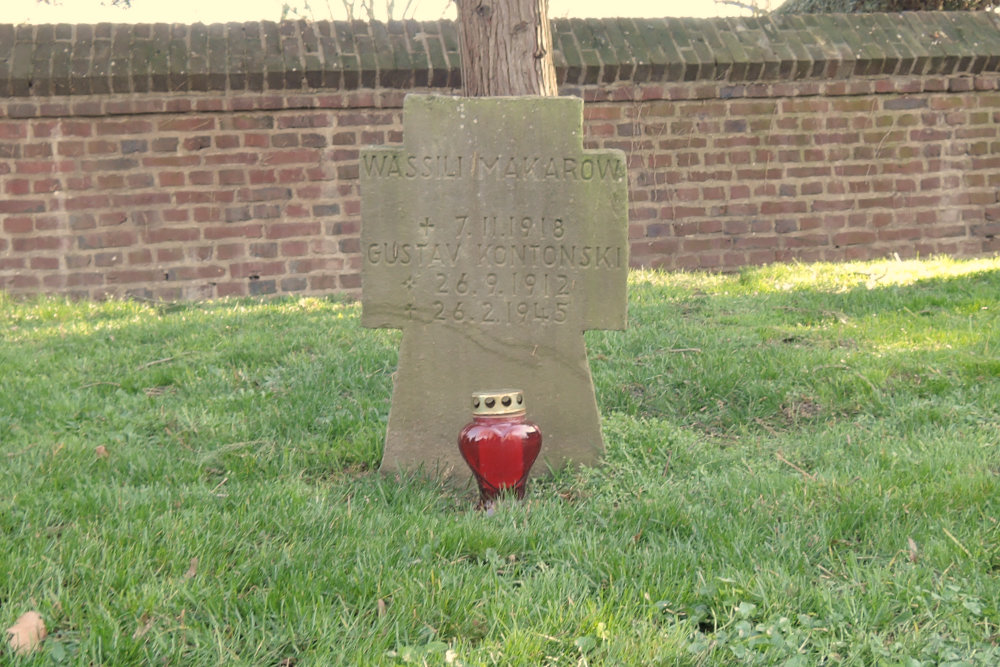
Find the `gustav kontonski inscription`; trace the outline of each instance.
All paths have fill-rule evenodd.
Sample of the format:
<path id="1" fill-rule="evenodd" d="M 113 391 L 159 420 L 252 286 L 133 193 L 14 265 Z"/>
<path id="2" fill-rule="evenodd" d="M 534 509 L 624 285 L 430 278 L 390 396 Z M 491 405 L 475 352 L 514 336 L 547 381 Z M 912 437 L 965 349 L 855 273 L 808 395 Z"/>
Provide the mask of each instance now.
<path id="1" fill-rule="evenodd" d="M 582 101 L 574 98 L 459 98 L 439 96 L 408 96 L 404 104 L 404 146 L 369 148 L 361 153 L 363 326 L 403 328 L 382 466 L 383 470 L 412 469 L 466 474 L 455 441 L 467 418 L 465 406 L 472 391 L 501 386 L 522 387 L 546 439 L 541 458 L 552 465 L 594 462 L 603 450 L 598 412 L 582 334 L 585 329 L 621 329 L 626 323 L 627 233 L 627 189 L 624 156 L 619 150 L 584 151 L 582 147 Z"/>

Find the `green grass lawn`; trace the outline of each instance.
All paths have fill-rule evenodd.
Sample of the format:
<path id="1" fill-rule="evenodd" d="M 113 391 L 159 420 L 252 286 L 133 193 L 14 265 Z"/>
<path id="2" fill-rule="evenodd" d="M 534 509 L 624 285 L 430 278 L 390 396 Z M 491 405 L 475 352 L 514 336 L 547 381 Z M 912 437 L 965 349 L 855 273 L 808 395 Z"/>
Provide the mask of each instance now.
<path id="1" fill-rule="evenodd" d="M 183 305 L 0 300 L 0 629 L 33 608 L 44 616 L 51 634 L 36 655 L 17 659 L 0 649 L 1 664 L 336 665 L 340 664 L 569 665 L 662 664 L 915 665 L 1000 664 L 1000 260 L 759 267 L 731 276 L 634 272 L 630 279 L 629 330 L 586 334 L 608 450 L 602 467 L 560 471 L 531 483 L 525 503 L 503 503 L 491 517 L 474 510 L 476 491 L 421 479 L 387 478 L 377 474 L 399 335 L 360 328 L 358 305 L 313 298 Z"/>

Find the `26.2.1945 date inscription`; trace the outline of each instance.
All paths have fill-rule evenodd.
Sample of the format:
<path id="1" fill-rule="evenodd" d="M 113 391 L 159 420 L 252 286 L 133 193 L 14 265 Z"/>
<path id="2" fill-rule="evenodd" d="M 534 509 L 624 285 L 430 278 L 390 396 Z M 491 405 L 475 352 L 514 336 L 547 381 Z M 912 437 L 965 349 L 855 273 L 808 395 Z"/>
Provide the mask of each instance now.
<path id="1" fill-rule="evenodd" d="M 438 272 L 429 277 L 433 281 L 428 311 L 434 322 L 470 323 L 486 325 L 505 324 L 511 325 L 522 324 L 538 325 L 561 324 L 567 321 L 574 282 L 570 276 L 562 273 L 534 272 L 489 272 L 483 275 L 462 273 L 455 275 Z M 406 309 L 412 319 L 417 306 L 411 303 Z"/>
<path id="2" fill-rule="evenodd" d="M 452 302 L 436 300 L 431 303 L 431 315 L 434 321 L 439 322 L 471 323 L 487 325 L 512 324 L 561 324 L 567 321 L 569 302 L 559 300 L 553 301 L 502 299 L 500 300 L 470 301 L 459 300 Z M 412 319 L 414 306 L 407 306 Z"/>

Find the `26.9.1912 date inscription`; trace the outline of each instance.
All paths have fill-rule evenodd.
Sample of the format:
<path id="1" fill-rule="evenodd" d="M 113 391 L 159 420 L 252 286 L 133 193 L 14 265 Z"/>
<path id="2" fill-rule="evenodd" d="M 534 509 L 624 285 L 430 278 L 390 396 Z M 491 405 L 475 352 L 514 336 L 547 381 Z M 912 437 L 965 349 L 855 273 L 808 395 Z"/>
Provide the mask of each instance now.
<path id="1" fill-rule="evenodd" d="M 470 322 L 482 324 L 560 324 L 566 322 L 574 280 L 570 275 L 562 273 L 515 272 L 491 272 L 477 275 L 461 272 L 456 276 L 441 272 L 434 273 L 434 299 L 431 304 L 432 318 L 439 322 Z"/>
<path id="2" fill-rule="evenodd" d="M 370 241 L 363 250 L 365 262 L 371 266 L 384 265 L 407 269 L 402 285 L 406 292 L 406 311 L 409 318 L 427 322 L 487 325 L 558 325 L 568 321 L 572 309 L 573 293 L 581 271 L 618 270 L 627 260 L 627 248 L 584 241 L 584 236 L 572 233 L 571 221 L 564 216 L 512 215 L 471 215 L 463 213 L 451 216 L 414 216 L 415 237 L 395 240 Z"/>

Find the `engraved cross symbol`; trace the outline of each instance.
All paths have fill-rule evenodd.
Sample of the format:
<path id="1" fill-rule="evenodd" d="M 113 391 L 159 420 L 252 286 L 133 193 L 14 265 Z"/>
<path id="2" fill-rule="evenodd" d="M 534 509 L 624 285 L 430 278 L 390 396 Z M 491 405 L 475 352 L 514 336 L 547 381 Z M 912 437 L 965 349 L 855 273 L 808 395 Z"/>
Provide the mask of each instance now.
<path id="1" fill-rule="evenodd" d="M 529 416 L 543 432 L 542 460 L 550 465 L 595 462 L 603 450 L 599 418 L 583 337 L 584 329 L 624 329 L 628 259 L 625 154 L 616 150 L 585 151 L 582 147 L 582 100 L 571 98 L 463 98 L 411 95 L 404 102 L 404 146 L 368 148 L 361 152 L 363 326 L 403 329 L 382 465 L 383 471 L 400 469 L 467 473 L 456 446 L 456 435 L 469 418 L 469 397 L 473 391 L 511 387 L 524 390 Z"/>

